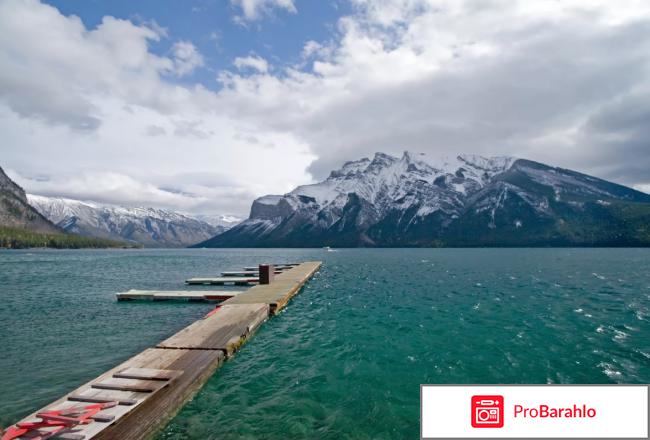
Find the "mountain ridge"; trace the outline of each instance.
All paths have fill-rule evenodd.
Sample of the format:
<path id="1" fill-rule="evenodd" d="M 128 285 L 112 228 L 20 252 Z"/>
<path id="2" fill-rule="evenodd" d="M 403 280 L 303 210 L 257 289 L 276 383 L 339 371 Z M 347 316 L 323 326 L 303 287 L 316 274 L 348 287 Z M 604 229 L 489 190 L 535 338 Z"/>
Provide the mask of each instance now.
<path id="1" fill-rule="evenodd" d="M 226 216 L 210 216 L 210 222 L 184 214 L 165 209 L 144 207 L 129 207 L 58 197 L 50 197 L 28 194 L 27 197 L 31 204 L 43 215 L 65 231 L 88 237 L 94 237 L 133 242 L 149 247 L 185 247 L 202 241 L 227 229 L 229 221 L 233 222 L 238 219 Z"/>
<path id="2" fill-rule="evenodd" d="M 39 247 L 76 249 L 81 248 L 100 248 L 133 247 L 123 241 L 105 240 L 78 236 L 73 234 L 69 234 L 49 221 L 30 204 L 24 189 L 11 180 L 0 167 L 0 248 L 9 248 L 13 249 Z"/>
<path id="3" fill-rule="evenodd" d="M 253 202 L 249 218 L 232 229 L 196 245 L 200 247 L 225 247 L 408 246 L 650 246 L 650 195 L 579 172 L 508 156 L 486 157 L 474 155 L 460 155 L 450 158 L 431 158 L 424 154 L 405 151 L 401 158 L 378 152 L 372 157 L 347 162 L 322 182 L 300 186 L 287 194 L 262 196 Z"/>

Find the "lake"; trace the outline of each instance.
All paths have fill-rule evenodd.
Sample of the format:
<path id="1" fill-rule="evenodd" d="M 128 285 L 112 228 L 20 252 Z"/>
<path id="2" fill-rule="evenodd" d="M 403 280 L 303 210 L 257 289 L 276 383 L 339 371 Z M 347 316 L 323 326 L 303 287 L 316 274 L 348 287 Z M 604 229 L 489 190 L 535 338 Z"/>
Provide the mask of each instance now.
<path id="1" fill-rule="evenodd" d="M 0 251 L 0 347 L 0 425 L 5 426 L 165 338 L 207 313 L 211 304 L 172 302 L 116 302 L 114 293 L 130 289 L 183 289 L 183 279 L 194 276 L 208 276 L 264 261 L 281 262 L 323 260 L 322 269 L 284 311 L 267 322 L 230 362 L 226 363 L 159 436 L 164 439 L 255 438 L 419 438 L 419 388 L 422 383 L 650 383 L 650 249 L 342 249 L 329 252 L 322 249 L 185 249 L 165 250 Z"/>

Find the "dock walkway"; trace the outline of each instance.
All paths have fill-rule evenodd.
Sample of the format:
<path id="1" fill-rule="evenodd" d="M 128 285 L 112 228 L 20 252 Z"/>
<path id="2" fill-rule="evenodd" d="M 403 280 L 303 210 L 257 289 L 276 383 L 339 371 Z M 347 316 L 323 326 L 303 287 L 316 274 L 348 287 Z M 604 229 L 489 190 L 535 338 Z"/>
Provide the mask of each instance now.
<path id="1" fill-rule="evenodd" d="M 242 277 L 236 276 L 228 276 L 224 277 L 212 277 L 192 278 L 185 280 L 186 284 L 191 285 L 251 285 L 259 282 L 259 277 L 255 276 Z"/>
<path id="2" fill-rule="evenodd" d="M 190 290 L 176 291 L 162 291 L 132 290 L 125 292 L 116 293 L 117 301 L 144 300 L 160 301 L 173 300 L 202 301 L 216 301 L 220 302 L 232 298 L 242 292 L 238 291 L 205 291 Z"/>
<path id="3" fill-rule="evenodd" d="M 52 438 L 75 440 L 141 439 L 150 437 L 167 424 L 180 408 L 194 395 L 225 360 L 232 356 L 254 331 L 270 316 L 282 308 L 319 269 L 321 262 L 306 262 L 283 271 L 269 284 L 255 286 L 228 299 L 211 311 L 204 317 L 165 340 L 146 350 L 80 387 L 58 400 L 25 418 L 22 422 L 35 422 L 39 412 L 106 402 L 119 402 L 116 406 L 102 410 L 91 423 L 77 426 L 65 433 Z M 41 432 L 46 433 L 49 428 L 44 428 Z"/>
<path id="4" fill-rule="evenodd" d="M 321 264 L 320 262 L 307 262 L 297 266 L 290 270 L 276 276 L 271 284 L 261 285 L 257 285 L 248 289 L 245 293 L 224 301 L 223 305 L 264 303 L 270 305 L 270 312 L 274 314 L 285 306 L 288 302 L 313 275 L 317 271 Z"/>

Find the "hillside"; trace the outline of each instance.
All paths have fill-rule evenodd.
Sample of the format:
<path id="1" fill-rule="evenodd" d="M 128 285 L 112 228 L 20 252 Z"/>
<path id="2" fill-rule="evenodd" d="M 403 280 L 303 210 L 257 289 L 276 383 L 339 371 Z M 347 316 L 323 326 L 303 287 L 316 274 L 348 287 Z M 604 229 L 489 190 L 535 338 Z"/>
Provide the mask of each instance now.
<path id="1" fill-rule="evenodd" d="M 41 248 L 45 247 L 49 248 L 66 249 L 95 248 L 114 248 L 137 247 L 136 245 L 111 240 L 107 240 L 78 236 L 73 234 L 57 233 L 44 233 L 34 232 L 21 228 L 12 228 L 0 226 L 0 248 L 18 249 L 31 248 Z"/>
<path id="2" fill-rule="evenodd" d="M 47 219 L 29 204 L 25 191 L 8 177 L 0 167 L 0 248 L 18 248 L 41 247 L 66 248 L 97 248 L 133 246 L 122 241 L 107 240 L 83 237 L 66 233 Z"/>
<path id="3" fill-rule="evenodd" d="M 29 204 L 24 190 L 14 182 L 7 176 L 2 168 L 0 168 L 0 226 L 12 228 L 25 229 L 33 232 L 52 233 L 52 234 L 61 233 L 62 231 L 49 221 Z"/>

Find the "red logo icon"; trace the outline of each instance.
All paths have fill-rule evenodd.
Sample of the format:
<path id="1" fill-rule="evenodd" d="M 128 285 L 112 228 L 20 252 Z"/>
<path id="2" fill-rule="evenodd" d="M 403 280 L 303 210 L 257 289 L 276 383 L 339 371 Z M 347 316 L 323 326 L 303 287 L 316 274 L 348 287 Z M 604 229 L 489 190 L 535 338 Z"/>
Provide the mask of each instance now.
<path id="1" fill-rule="evenodd" d="M 477 395 L 471 397 L 471 423 L 473 428 L 501 428 L 504 424 L 504 400 L 503 396 L 497 395 Z"/>

